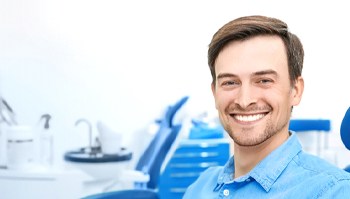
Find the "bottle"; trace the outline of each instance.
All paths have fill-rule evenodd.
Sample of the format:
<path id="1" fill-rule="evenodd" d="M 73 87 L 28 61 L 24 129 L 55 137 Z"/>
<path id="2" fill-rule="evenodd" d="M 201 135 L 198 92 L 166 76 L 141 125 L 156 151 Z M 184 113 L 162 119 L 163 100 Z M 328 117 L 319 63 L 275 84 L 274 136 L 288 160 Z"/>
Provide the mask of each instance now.
<path id="1" fill-rule="evenodd" d="M 51 117 L 51 115 L 47 114 L 43 114 L 40 119 L 40 120 L 45 119 L 44 127 L 43 128 L 40 133 L 39 138 L 40 139 L 39 143 L 40 147 L 39 152 L 39 160 L 42 165 L 46 167 L 49 167 L 53 166 L 53 141 L 53 137 L 52 133 L 50 129 L 50 124 L 49 124 Z"/>

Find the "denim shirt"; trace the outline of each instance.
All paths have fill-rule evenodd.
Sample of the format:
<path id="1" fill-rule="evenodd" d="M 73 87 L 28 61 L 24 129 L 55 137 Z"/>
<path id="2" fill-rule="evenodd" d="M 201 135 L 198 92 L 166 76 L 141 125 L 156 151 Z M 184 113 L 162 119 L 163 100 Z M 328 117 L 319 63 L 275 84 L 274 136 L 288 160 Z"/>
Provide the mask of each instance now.
<path id="1" fill-rule="evenodd" d="M 234 198 L 275 199 L 287 198 L 300 199 L 304 198 L 306 199 L 319 198 L 332 199 L 337 198 L 341 199 L 350 198 L 350 174 L 320 158 L 303 152 L 296 135 L 292 131 L 292 134 L 287 141 L 277 148 L 245 175 L 235 179 L 233 178 L 234 170 L 234 160 L 233 156 L 224 167 L 212 167 L 203 172 L 200 176 L 187 190 L 183 199 L 229 199 Z"/>

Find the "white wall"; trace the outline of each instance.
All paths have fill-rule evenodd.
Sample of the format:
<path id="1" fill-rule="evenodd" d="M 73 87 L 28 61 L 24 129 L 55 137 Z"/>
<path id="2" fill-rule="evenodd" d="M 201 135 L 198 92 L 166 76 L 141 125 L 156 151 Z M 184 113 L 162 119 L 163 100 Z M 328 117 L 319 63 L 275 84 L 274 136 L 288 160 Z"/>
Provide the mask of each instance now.
<path id="1" fill-rule="evenodd" d="M 300 106 L 295 108 L 293 117 L 304 118 L 326 118 L 332 120 L 331 146 L 338 150 L 341 155 L 340 166 L 350 163 L 349 156 L 339 138 L 339 126 L 346 109 L 350 104 L 346 68 L 348 63 L 347 46 L 350 44 L 348 22 L 350 15 L 344 3 L 327 1 L 307 2 L 299 0 L 289 1 L 194 1 L 179 0 L 175 1 L 134 0 L 130 1 L 98 0 L 34 0 L 30 1 L 18 0 L 0 0 L 0 92 L 16 111 L 18 120 L 22 124 L 36 125 L 41 114 L 48 113 L 53 114 L 52 127 L 56 137 L 58 155 L 69 149 L 86 145 L 88 139 L 85 127 L 74 127 L 76 119 L 83 117 L 93 122 L 102 120 L 131 139 L 139 139 L 130 136 L 133 132 L 144 127 L 160 115 L 166 105 L 172 103 L 184 95 L 191 95 L 190 111 L 212 110 L 214 106 L 210 90 L 210 75 L 206 58 L 207 47 L 214 32 L 225 23 L 234 18 L 244 15 L 261 14 L 280 18 L 289 24 L 291 30 L 301 38 L 305 48 L 304 76 L 306 85 L 304 97 Z"/>

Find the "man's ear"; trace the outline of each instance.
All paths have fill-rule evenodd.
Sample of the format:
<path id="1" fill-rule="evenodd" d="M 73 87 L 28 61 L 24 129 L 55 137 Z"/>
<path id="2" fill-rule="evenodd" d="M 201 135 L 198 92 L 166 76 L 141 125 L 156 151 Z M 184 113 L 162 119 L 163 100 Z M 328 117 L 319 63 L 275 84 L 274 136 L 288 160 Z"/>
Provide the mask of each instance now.
<path id="1" fill-rule="evenodd" d="M 292 98 L 291 103 L 292 106 L 298 105 L 300 103 L 304 89 L 304 81 L 302 77 L 301 76 L 297 78 L 294 85 L 292 89 L 292 93 L 291 98 Z"/>

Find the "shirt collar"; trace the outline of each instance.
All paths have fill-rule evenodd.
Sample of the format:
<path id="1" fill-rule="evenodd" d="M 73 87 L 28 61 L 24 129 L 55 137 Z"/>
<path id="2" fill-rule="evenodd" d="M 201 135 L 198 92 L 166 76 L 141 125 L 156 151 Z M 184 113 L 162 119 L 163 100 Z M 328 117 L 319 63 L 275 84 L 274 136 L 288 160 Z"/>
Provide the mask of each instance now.
<path id="1" fill-rule="evenodd" d="M 264 189 L 267 193 L 275 182 L 282 172 L 292 160 L 301 150 L 301 145 L 299 142 L 295 133 L 291 131 L 291 135 L 286 142 L 273 151 L 265 158 L 250 171 L 250 172 L 236 180 L 238 182 L 246 180 L 250 177 L 255 179 Z M 227 183 L 233 182 L 234 164 L 234 157 L 232 157 L 226 164 L 220 174 L 218 178 L 218 184 Z"/>

